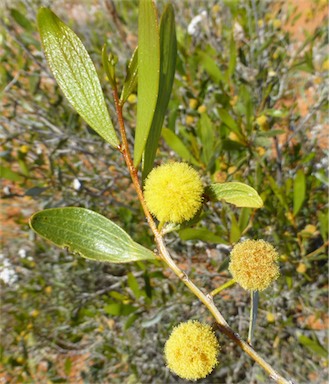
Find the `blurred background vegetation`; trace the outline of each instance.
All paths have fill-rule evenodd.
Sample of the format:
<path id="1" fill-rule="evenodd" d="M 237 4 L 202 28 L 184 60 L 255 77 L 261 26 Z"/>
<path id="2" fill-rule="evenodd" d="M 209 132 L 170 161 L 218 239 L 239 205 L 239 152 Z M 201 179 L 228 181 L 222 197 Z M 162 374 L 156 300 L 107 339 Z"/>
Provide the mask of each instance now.
<path id="1" fill-rule="evenodd" d="M 1 109 L 2 238 L 1 271 L 1 383 L 183 383 L 164 367 L 163 346 L 173 325 L 192 318 L 212 323 L 211 317 L 183 285 L 157 262 L 125 265 L 108 265 L 77 258 L 34 236 L 26 223 L 33 212 L 47 207 L 82 206 L 100 212 L 122 226 L 137 241 L 152 249 L 153 243 L 121 158 L 89 128 L 68 105 L 50 73 L 41 50 L 35 19 L 38 6 L 49 6 L 81 37 L 96 65 L 114 119 L 110 89 L 101 66 L 101 47 L 105 41 L 119 59 L 117 73 L 123 81 L 126 64 L 137 42 L 137 1 L 87 0 L 74 1 L 16 0 L 1 3 L 0 47 Z M 241 238 L 262 238 L 272 243 L 280 252 L 281 278 L 260 296 L 260 310 L 255 336 L 255 348 L 281 373 L 299 383 L 325 383 L 327 378 L 328 279 L 327 250 L 328 243 L 327 160 L 328 56 L 327 1 L 256 1 L 223 0 L 219 1 L 174 1 L 177 22 L 178 56 L 175 82 L 156 163 L 172 159 L 189 161 L 207 181 L 242 181 L 254 187 L 264 199 L 264 209 L 253 211 L 218 203 L 207 205 L 200 219 L 191 226 L 168 236 L 168 244 L 180 266 L 207 292 L 230 280 L 226 264 L 230 247 Z M 223 337 L 219 335 L 222 346 L 219 367 L 201 383 L 269 383 L 269 379 L 259 367 Z M 246 339 L 249 317 L 249 296 L 235 285 L 214 299 L 231 326 Z M 134 136 L 136 100 L 131 96 L 125 112 L 130 142 Z M 160 13 L 165 3 L 158 1 Z"/>

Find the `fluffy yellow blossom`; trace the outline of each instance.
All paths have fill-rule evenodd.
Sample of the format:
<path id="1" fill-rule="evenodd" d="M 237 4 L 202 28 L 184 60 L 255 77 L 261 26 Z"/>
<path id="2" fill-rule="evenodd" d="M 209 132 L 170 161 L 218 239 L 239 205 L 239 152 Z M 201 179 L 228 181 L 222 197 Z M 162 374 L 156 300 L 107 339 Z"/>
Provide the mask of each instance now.
<path id="1" fill-rule="evenodd" d="M 217 357 L 219 350 L 219 343 L 214 333 L 209 325 L 201 323 L 197 321 L 190 320 L 175 327 L 165 345 L 165 358 L 169 369 L 183 379 L 192 380 L 197 380 L 205 377 L 210 374 L 218 362 Z"/>
<path id="2" fill-rule="evenodd" d="M 145 182 L 144 193 L 146 203 L 151 213 L 161 222 L 168 222 L 179 223 L 192 218 L 198 211 L 202 204 L 203 185 L 198 173 L 186 163 L 173 162 L 154 168 L 150 173 Z"/>
<path id="3" fill-rule="evenodd" d="M 263 240 L 247 240 L 236 245 L 235 245 L 231 253 L 231 260 L 229 266 L 229 270 L 238 284 L 240 284 L 245 290 L 261 291 L 267 288 L 272 282 L 278 278 L 279 274 L 279 268 L 277 264 L 278 258 L 278 254 L 272 245 Z"/>

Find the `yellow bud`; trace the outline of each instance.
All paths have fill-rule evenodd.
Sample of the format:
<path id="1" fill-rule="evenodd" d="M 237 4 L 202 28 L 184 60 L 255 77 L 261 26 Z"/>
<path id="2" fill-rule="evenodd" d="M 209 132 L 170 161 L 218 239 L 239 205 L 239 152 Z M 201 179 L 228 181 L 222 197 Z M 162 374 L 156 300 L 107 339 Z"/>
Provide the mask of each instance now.
<path id="1" fill-rule="evenodd" d="M 306 272 L 307 268 L 307 267 L 304 263 L 300 263 L 297 268 L 296 271 L 301 274 L 304 274 Z"/>
<path id="2" fill-rule="evenodd" d="M 232 107 L 236 105 L 238 101 L 238 96 L 236 95 L 230 100 L 230 104 Z"/>
<path id="3" fill-rule="evenodd" d="M 285 215 L 287 219 L 290 223 L 293 223 L 294 221 L 294 217 L 293 213 L 289 212 L 286 212 Z"/>
<path id="4" fill-rule="evenodd" d="M 211 373 L 218 362 L 217 357 L 220 348 L 216 336 L 209 325 L 201 323 L 197 321 L 190 321 L 182 323 L 175 327 L 165 345 L 164 352 L 168 368 L 180 377 L 187 380 L 197 380 L 205 377 Z"/>
<path id="5" fill-rule="evenodd" d="M 312 234 L 314 234 L 315 233 L 317 229 L 315 225 L 309 224 L 305 226 L 304 230 Z"/>
<path id="6" fill-rule="evenodd" d="M 323 78 L 322 80 L 321 76 L 318 76 L 314 78 L 313 82 L 318 85 L 322 83 L 323 82 Z M 328 71 L 329 69 L 329 59 L 328 61 Z"/>
<path id="7" fill-rule="evenodd" d="M 194 110 L 196 109 L 198 104 L 198 100 L 194 99 L 190 99 L 189 102 L 189 107 Z"/>
<path id="8" fill-rule="evenodd" d="M 201 207 L 202 203 L 203 186 L 198 172 L 185 163 L 174 162 L 159 166 L 151 171 L 145 182 L 144 193 L 146 203 L 151 213 L 161 222 L 167 222 L 180 223 L 193 217 Z"/>
<path id="9" fill-rule="evenodd" d="M 273 22 L 273 27 L 277 29 L 278 29 L 280 28 L 282 24 L 281 20 L 277 19 L 274 19 Z"/>
<path id="10" fill-rule="evenodd" d="M 256 151 L 259 155 L 260 156 L 264 156 L 264 155 L 266 152 L 265 148 L 261 147 L 257 147 L 256 150 Z"/>
<path id="11" fill-rule="evenodd" d="M 289 260 L 288 256 L 284 254 L 285 255 L 280 255 L 279 260 L 282 262 L 287 262 Z"/>
<path id="12" fill-rule="evenodd" d="M 136 94 L 130 94 L 127 99 L 127 101 L 131 104 L 133 104 L 137 102 L 137 98 Z"/>
<path id="13" fill-rule="evenodd" d="M 214 181 L 220 183 L 225 182 L 227 177 L 226 178 L 226 173 L 218 171 L 218 172 L 215 173 L 214 177 Z"/>
<path id="14" fill-rule="evenodd" d="M 268 76 L 271 77 L 276 77 L 277 75 L 277 74 L 274 70 L 270 69 L 268 72 Z"/>
<path id="15" fill-rule="evenodd" d="M 29 150 L 29 146 L 25 145 L 22 145 L 19 149 L 20 152 L 24 154 L 26 154 Z"/>
<path id="16" fill-rule="evenodd" d="M 272 57 L 275 61 L 279 56 L 279 52 L 277 51 L 275 51 L 272 56 Z"/>
<path id="17" fill-rule="evenodd" d="M 268 312 L 267 311 L 266 317 L 268 322 L 271 323 L 275 322 L 276 318 L 275 314 Z"/>
<path id="18" fill-rule="evenodd" d="M 271 244 L 263 240 L 247 240 L 235 245 L 230 255 L 231 259 L 229 266 L 229 270 L 237 283 L 241 285 L 243 289 L 254 291 L 261 291 L 265 289 L 274 281 L 279 277 L 279 268 L 277 264 L 279 255 Z"/>
<path id="19" fill-rule="evenodd" d="M 259 116 L 256 120 L 256 123 L 261 127 L 265 126 L 266 125 L 268 121 L 266 116 L 264 115 Z"/>
<path id="20" fill-rule="evenodd" d="M 215 13 L 216 14 L 220 12 L 221 8 L 219 4 L 215 4 L 212 8 L 212 13 Z"/>
<path id="21" fill-rule="evenodd" d="M 322 64 L 322 70 L 324 71 L 328 71 L 329 69 L 329 59 L 326 59 Z"/>
<path id="22" fill-rule="evenodd" d="M 52 290 L 52 287 L 51 286 L 47 286 L 45 289 L 45 293 L 47 294 L 51 294 Z"/>
<path id="23" fill-rule="evenodd" d="M 260 19 L 259 21 L 258 19 L 258 27 L 261 28 L 264 26 L 264 20 Z"/>
<path id="24" fill-rule="evenodd" d="M 266 13 L 265 16 L 265 20 L 268 21 L 272 20 L 273 16 L 271 13 Z"/>
<path id="25" fill-rule="evenodd" d="M 237 169 L 237 167 L 235 166 L 230 166 L 227 171 L 229 175 L 230 173 L 230 175 L 233 174 Z"/>
<path id="26" fill-rule="evenodd" d="M 207 107 L 205 105 L 201 105 L 200 107 L 199 105 L 198 111 L 200 114 L 205 113 L 207 111 Z"/>
<path id="27" fill-rule="evenodd" d="M 186 124 L 188 125 L 192 125 L 194 122 L 194 117 L 189 115 L 187 115 L 186 118 Z"/>
<path id="28" fill-rule="evenodd" d="M 35 318 L 39 316 L 39 311 L 35 309 L 31 311 L 30 316 Z"/>

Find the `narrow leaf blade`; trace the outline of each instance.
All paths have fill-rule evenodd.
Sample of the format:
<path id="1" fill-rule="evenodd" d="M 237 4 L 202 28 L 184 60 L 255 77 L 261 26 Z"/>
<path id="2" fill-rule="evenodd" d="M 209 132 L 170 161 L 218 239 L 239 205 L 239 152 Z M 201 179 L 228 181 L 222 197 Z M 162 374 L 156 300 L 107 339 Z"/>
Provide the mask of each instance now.
<path id="1" fill-rule="evenodd" d="M 315 340 L 313 340 L 304 335 L 300 335 L 298 338 L 299 343 L 300 343 L 306 347 L 312 352 L 324 358 L 327 358 L 328 356 L 328 352 L 320 343 L 317 339 Z"/>
<path id="2" fill-rule="evenodd" d="M 179 235 L 180 237 L 183 241 L 192 240 L 200 240 L 206 242 L 218 244 L 222 244 L 226 241 L 208 229 L 206 228 L 187 228 L 179 231 Z"/>
<path id="3" fill-rule="evenodd" d="M 136 168 L 141 160 L 147 140 L 152 122 L 158 96 L 159 84 L 160 57 L 159 38 L 159 32 L 157 18 L 157 13 L 155 5 L 152 0 L 140 0 L 138 26 L 138 93 L 137 116 L 137 123 L 135 136 L 134 155 L 134 164 Z"/>
<path id="4" fill-rule="evenodd" d="M 197 166 L 199 165 L 198 161 L 196 160 L 186 146 L 174 132 L 167 128 L 163 128 L 162 131 L 162 135 L 164 139 L 170 148 L 174 150 L 181 158 Z"/>
<path id="5" fill-rule="evenodd" d="M 177 49 L 177 45 L 175 25 L 175 19 L 174 10 L 171 4 L 168 4 L 163 12 L 160 23 L 160 74 L 159 91 L 156 108 L 146 145 L 143 164 L 143 178 L 144 180 L 152 169 L 157 149 L 163 123 L 168 105 L 173 84 L 176 64 Z"/>
<path id="6" fill-rule="evenodd" d="M 216 61 L 211 57 L 201 50 L 197 52 L 197 57 L 200 64 L 209 75 L 213 81 L 217 83 L 217 84 L 221 82 L 225 82 L 225 79 L 223 74 L 219 67 L 217 65 Z"/>
<path id="7" fill-rule="evenodd" d="M 126 232 L 110 220 L 95 212 L 84 208 L 68 207 L 64 208 L 58 208 L 48 209 L 35 213 L 30 219 L 30 227 L 39 235 L 62 248 L 67 248 L 72 252 L 86 258 L 98 261 L 117 263 L 123 263 L 142 260 L 150 260 L 155 259 L 154 253 L 135 242 L 132 239 Z"/>
<path id="8" fill-rule="evenodd" d="M 219 108 L 218 111 L 219 114 L 221 119 L 223 122 L 231 131 L 237 133 L 235 134 L 240 134 L 240 129 L 239 127 L 231 115 L 223 108 Z"/>
<path id="9" fill-rule="evenodd" d="M 305 175 L 302 169 L 300 169 L 297 173 L 295 178 L 294 181 L 294 189 L 293 187 L 294 192 L 293 207 L 293 212 L 295 216 L 300 210 L 302 206 L 305 199 L 306 187 L 306 180 Z"/>
<path id="10" fill-rule="evenodd" d="M 226 183 L 218 183 L 212 184 L 206 188 L 206 195 L 212 200 L 223 200 L 238 207 L 260 208 L 263 206 L 263 202 L 261 198 L 255 189 L 243 183 L 237 182 L 228 182 Z"/>
<path id="11" fill-rule="evenodd" d="M 212 123 L 207 113 L 203 113 L 200 118 L 198 125 L 198 136 L 201 141 L 202 145 L 202 159 L 205 165 L 208 165 L 214 153 L 215 139 L 215 131 Z"/>
<path id="12" fill-rule="evenodd" d="M 44 51 L 50 68 L 59 86 L 66 97 L 76 111 L 98 134 L 114 147 L 118 146 L 119 142 L 107 109 L 98 76 L 94 65 L 87 51 L 78 36 L 49 9 L 45 8 L 41 8 L 38 13 L 37 21 Z"/>
<path id="13" fill-rule="evenodd" d="M 136 86 L 137 82 L 138 68 L 138 47 L 136 47 L 128 64 L 127 68 L 127 72 L 124 84 L 122 90 L 120 98 L 120 102 L 122 106 L 127 100 L 129 96 L 134 90 Z"/>

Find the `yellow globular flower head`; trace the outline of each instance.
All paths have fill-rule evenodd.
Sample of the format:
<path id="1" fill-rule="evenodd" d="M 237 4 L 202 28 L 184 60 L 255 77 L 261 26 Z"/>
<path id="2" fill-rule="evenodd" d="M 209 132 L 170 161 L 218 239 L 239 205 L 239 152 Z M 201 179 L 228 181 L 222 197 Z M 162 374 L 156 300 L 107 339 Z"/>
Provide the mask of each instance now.
<path id="1" fill-rule="evenodd" d="M 229 270 L 236 281 L 243 289 L 254 291 L 261 291 L 265 289 L 274 281 L 279 277 L 279 268 L 277 263 L 279 256 L 274 247 L 269 243 L 263 240 L 247 240 L 234 246 L 230 256 L 231 260 L 229 266 Z"/>
<path id="2" fill-rule="evenodd" d="M 180 223 L 186 220 L 192 219 L 201 206 L 202 202 L 203 187 L 201 179 L 198 173 L 186 163 L 174 162 L 155 167 L 147 177 L 144 188 L 144 195 L 147 206 L 151 213 L 161 222 L 167 222 Z"/>
<path id="3" fill-rule="evenodd" d="M 197 321 L 190 320 L 190 321 L 182 323 L 175 327 L 165 345 L 164 352 L 168 368 L 181 378 L 194 381 L 205 377 L 210 374 L 218 362 L 217 357 L 219 350 L 219 343 L 214 333 L 209 325 L 201 323 Z"/>

